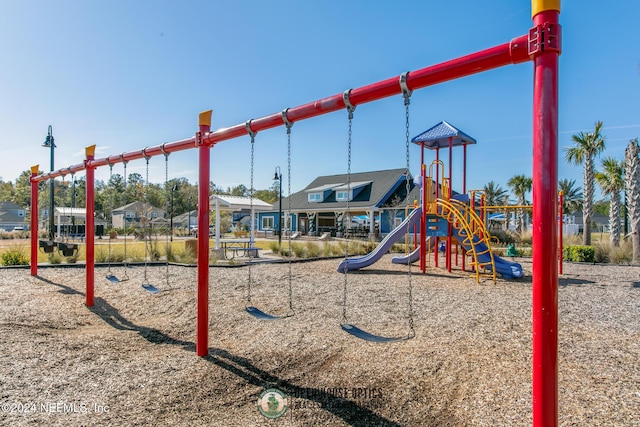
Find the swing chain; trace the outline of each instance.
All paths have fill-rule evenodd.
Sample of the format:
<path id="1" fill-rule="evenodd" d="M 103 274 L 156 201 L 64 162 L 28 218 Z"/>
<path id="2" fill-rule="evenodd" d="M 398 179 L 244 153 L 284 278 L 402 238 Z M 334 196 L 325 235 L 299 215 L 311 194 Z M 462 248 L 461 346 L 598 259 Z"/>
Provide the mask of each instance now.
<path id="1" fill-rule="evenodd" d="M 171 193 L 173 190 L 169 190 L 168 186 L 169 176 L 169 157 L 170 153 L 165 150 L 165 143 L 163 143 L 160 148 L 165 158 L 165 195 L 168 206 L 170 199 L 172 202 Z M 169 275 L 169 245 L 170 247 L 169 238 L 169 233 L 173 234 L 173 229 L 170 229 L 168 233 L 165 234 L 166 268 L 165 276 L 166 278 L 166 285 L 168 289 L 170 284 Z M 171 210 L 170 215 L 173 216 L 174 211 L 173 207 L 173 203 L 171 203 Z"/>
<path id="2" fill-rule="evenodd" d="M 287 212 L 284 223 L 286 224 L 287 217 L 291 223 L 291 129 L 294 123 L 290 121 L 287 116 L 288 108 L 282 111 L 282 115 L 283 121 L 286 127 L 287 137 L 287 164 L 288 192 L 287 190 L 288 205 Z M 292 245 L 291 238 L 293 227 L 289 223 L 288 244 L 288 286 L 289 308 L 289 315 L 293 315 L 295 314 L 293 306 L 292 275 L 292 262 L 291 249 Z M 282 231 L 280 227 L 280 232 Z"/>
<path id="3" fill-rule="evenodd" d="M 125 281 L 129 279 L 127 271 L 128 266 L 127 261 L 127 226 L 126 222 L 123 223 L 124 233 L 124 247 L 123 264 L 124 272 L 122 281 Z M 124 186 L 124 201 L 126 206 L 126 198 L 127 198 L 126 194 L 127 186 L 127 165 L 128 161 L 124 159 L 124 152 L 120 156 L 121 161 L 123 164 L 123 172 L 124 178 L 123 176 Z"/>
<path id="4" fill-rule="evenodd" d="M 406 170 L 405 187 L 407 200 L 411 189 L 409 177 L 410 177 L 410 126 L 409 113 L 410 99 L 412 92 L 408 87 L 406 82 L 408 73 L 407 71 L 400 76 L 400 84 L 404 100 L 405 110 L 405 137 L 406 159 Z M 409 332 L 408 337 L 413 338 L 415 335 L 414 323 L 413 302 L 412 275 L 412 265 L 410 257 L 407 257 L 408 273 L 408 312 Z M 408 221 L 406 234 L 407 238 L 407 245 L 409 244 L 408 237 L 411 231 L 411 227 Z"/>
<path id="5" fill-rule="evenodd" d="M 108 275 L 111 275 L 111 236 L 109 236 L 108 245 Z M 113 162 L 112 164 L 107 156 L 107 163 L 109 167 L 109 184 L 112 179 Z M 112 191 L 109 200 L 109 206 L 113 211 L 114 199 L 114 195 Z M 109 223 L 113 229 L 113 225 L 112 212 L 110 218 Z M 75 188 L 74 191 L 75 193 Z"/>
<path id="6" fill-rule="evenodd" d="M 147 155 L 146 151 L 147 147 L 141 151 L 146 162 L 146 167 L 145 188 L 143 210 L 145 216 L 148 223 L 150 223 L 149 216 L 147 211 L 148 207 L 148 198 L 149 176 L 149 160 L 152 156 Z M 144 283 L 148 283 L 147 274 L 148 262 L 147 258 L 151 256 L 150 255 L 148 245 L 146 239 L 146 232 L 149 231 L 149 240 L 150 238 L 150 229 L 143 228 L 143 235 L 145 243 L 145 251 L 144 274 Z"/>
<path id="7" fill-rule="evenodd" d="M 250 219 L 251 223 L 250 228 L 250 232 L 253 236 L 253 208 L 254 186 L 254 179 L 255 143 L 255 139 L 256 133 L 251 128 L 251 120 L 248 120 L 245 124 L 246 129 L 251 138 L 250 142 L 251 144 L 251 154 L 250 177 L 250 186 L 249 190 L 250 198 Z M 248 275 L 247 298 L 247 306 L 252 305 L 252 297 L 251 293 L 252 279 L 251 271 L 252 261 L 250 257 L 248 264 Z"/>
<path id="8" fill-rule="evenodd" d="M 351 166 L 352 144 L 352 125 L 354 113 L 356 107 L 351 103 L 349 98 L 351 90 L 350 88 L 343 93 L 343 100 L 348 113 L 348 130 L 347 175 L 347 193 L 350 194 L 351 178 Z M 348 322 L 347 315 L 348 268 L 349 246 L 349 238 L 347 234 L 345 241 L 344 273 L 343 284 L 343 296 L 342 323 L 345 324 Z M 342 220 L 343 228 L 346 232 L 346 228 L 344 224 L 345 220 L 349 215 L 349 198 L 347 198 L 346 206 L 346 210 Z"/>

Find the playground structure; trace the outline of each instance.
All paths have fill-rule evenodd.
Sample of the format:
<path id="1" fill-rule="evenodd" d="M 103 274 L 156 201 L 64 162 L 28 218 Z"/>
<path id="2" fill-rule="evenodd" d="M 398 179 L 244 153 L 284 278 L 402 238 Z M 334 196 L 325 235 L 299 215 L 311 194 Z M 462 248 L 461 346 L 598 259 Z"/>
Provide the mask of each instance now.
<path id="1" fill-rule="evenodd" d="M 420 244 L 406 256 L 394 257 L 392 262 L 396 264 L 410 264 L 419 260 L 421 272 L 425 273 L 430 250 L 434 247 L 434 265 L 438 267 L 438 256 L 437 251 L 439 240 L 443 239 L 447 248 L 452 248 L 454 239 L 457 253 L 459 244 L 462 248 L 462 269 L 465 270 L 466 255 L 470 256 L 471 262 L 470 266 L 478 283 L 485 272 L 495 283 L 497 274 L 509 279 L 523 277 L 522 266 L 494 255 L 491 248 L 491 236 L 486 227 L 486 214 L 482 209 L 482 202 L 479 203 L 480 210 L 476 210 L 475 190 L 470 191 L 470 196 L 466 196 L 467 145 L 476 143 L 476 140 L 448 123 L 443 121 L 412 139 L 413 143 L 418 144 L 421 148 L 421 175 L 414 180 L 420 190 L 420 206 L 406 206 L 407 214 L 403 222 L 383 239 L 379 246 L 369 254 L 362 257 L 346 259 L 341 262 L 337 270 L 344 273 L 368 266 L 380 259 L 396 241 L 408 236 L 412 226 L 415 235 L 419 236 Z M 463 146 L 462 193 L 454 196 L 452 188 L 452 153 L 455 146 Z M 448 148 L 449 160 L 448 175 L 445 175 L 444 162 L 439 159 L 440 148 Z M 436 157 L 427 170 L 425 162 L 425 147 L 435 151 Z M 451 250 L 445 250 L 446 269 L 451 272 L 453 263 Z M 408 210 L 413 208 L 409 215 Z"/>
<path id="2" fill-rule="evenodd" d="M 533 370 L 533 425 L 557 425 L 558 412 L 557 315 L 558 272 L 557 268 L 558 232 L 556 225 L 557 206 L 558 62 L 561 30 L 559 24 L 560 0 L 532 0 L 533 27 L 525 34 L 500 45 L 439 64 L 409 72 L 404 74 L 404 86 L 414 90 L 508 65 L 532 61 L 534 66 L 533 121 L 533 185 L 536 190 L 533 196 L 533 238 L 537 243 L 533 249 L 533 296 L 532 300 Z M 199 183 L 210 182 L 210 150 L 219 142 L 347 108 L 346 100 L 355 106 L 402 93 L 401 77 L 394 77 L 349 91 L 347 97 L 339 94 L 236 125 L 211 132 L 211 110 L 200 114 L 198 131 L 190 138 L 100 159 L 95 159 L 95 144 L 85 148 L 85 162 L 68 168 L 38 175 L 38 165 L 31 167 L 31 275 L 38 275 L 37 252 L 42 243 L 37 240 L 38 218 L 38 182 L 82 171 L 86 172 L 86 306 L 94 306 L 95 262 L 94 233 L 95 169 L 107 165 L 127 162 L 194 148 L 199 152 Z M 198 231 L 196 352 L 200 357 L 208 354 L 208 301 L 209 270 L 208 261 L 209 197 L 207 185 L 200 185 L 198 191 Z M 427 244 L 424 240 L 421 245 L 425 250 Z"/>

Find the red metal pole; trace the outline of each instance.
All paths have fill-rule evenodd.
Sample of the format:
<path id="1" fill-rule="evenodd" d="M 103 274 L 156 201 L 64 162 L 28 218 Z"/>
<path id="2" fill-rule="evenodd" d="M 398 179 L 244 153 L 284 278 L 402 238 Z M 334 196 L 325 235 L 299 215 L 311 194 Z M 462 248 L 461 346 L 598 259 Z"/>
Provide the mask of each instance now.
<path id="1" fill-rule="evenodd" d="M 427 232 L 426 227 L 427 193 L 427 187 L 426 166 L 424 163 L 424 144 L 422 144 L 421 159 L 421 168 L 420 172 L 422 181 L 422 214 L 420 220 L 420 269 L 422 273 L 426 273 L 427 248 L 426 247 L 426 236 Z"/>
<path id="2" fill-rule="evenodd" d="M 452 272 L 452 258 L 451 254 L 452 242 L 452 224 L 449 222 L 448 226 L 447 247 L 445 252 L 446 256 L 446 264 L 448 272 Z M 452 174 L 452 158 L 453 138 L 449 136 L 449 159 L 448 172 L 449 176 L 448 195 L 449 201 L 452 197 L 452 189 L 453 185 Z"/>
<path id="3" fill-rule="evenodd" d="M 95 168 L 89 165 L 86 168 L 86 198 L 85 219 L 86 265 L 85 269 L 86 273 L 86 306 L 91 307 L 94 305 L 94 286 L 95 276 L 94 272 L 95 256 L 94 248 L 95 238 L 94 216 L 95 194 L 94 190 L 95 182 Z M 88 164 L 94 159 L 96 146 L 92 145 L 85 148 L 86 162 Z"/>
<path id="4" fill-rule="evenodd" d="M 467 165 L 467 144 L 463 144 L 463 149 L 463 194 L 466 194 L 467 190 L 466 185 L 467 175 L 466 177 Z M 461 267 L 463 271 L 466 271 L 466 267 L 465 263 L 466 259 L 466 251 L 464 247 L 462 245 L 461 249 L 462 253 L 462 267 Z M 456 263 L 457 265 L 457 260 Z"/>
<path id="5" fill-rule="evenodd" d="M 559 243 L 558 248 L 558 271 L 560 275 L 563 274 L 563 197 L 564 199 L 563 191 L 560 191 L 559 193 L 558 212 L 559 210 L 558 219 L 559 228 L 558 231 L 558 239 Z"/>
<path id="6" fill-rule="evenodd" d="M 38 252 L 39 248 L 38 243 L 38 182 L 33 179 L 38 175 L 39 164 L 31 167 L 31 208 L 30 231 L 30 240 L 31 244 L 30 257 L 30 272 L 31 276 L 36 276 L 38 271 Z"/>
<path id="7" fill-rule="evenodd" d="M 529 48 L 534 61 L 533 171 L 533 231 L 532 318 L 532 349 L 533 426 L 558 426 L 558 315 L 557 224 L 558 152 L 558 58 L 560 51 L 559 0 L 532 0 L 534 28 L 530 32 Z"/>
<path id="8" fill-rule="evenodd" d="M 210 110 L 199 115 L 199 129 L 195 138 L 199 153 L 198 211 L 197 272 L 198 276 L 197 307 L 196 355 L 201 356 L 208 356 L 208 328 L 209 318 L 208 311 L 209 305 L 208 296 L 209 274 L 209 221 L 210 207 L 209 192 L 210 170 L 210 146 L 202 143 L 204 137 L 210 130 L 212 112 Z"/>

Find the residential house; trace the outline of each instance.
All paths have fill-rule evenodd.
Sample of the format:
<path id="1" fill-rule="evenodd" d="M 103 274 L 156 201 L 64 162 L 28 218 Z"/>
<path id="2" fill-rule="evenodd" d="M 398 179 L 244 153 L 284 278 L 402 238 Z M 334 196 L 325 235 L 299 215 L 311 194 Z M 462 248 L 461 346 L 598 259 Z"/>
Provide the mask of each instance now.
<path id="1" fill-rule="evenodd" d="M 173 218 L 173 225 L 175 229 L 191 229 L 197 226 L 197 210 L 192 210 L 179 215 L 178 215 Z"/>
<path id="2" fill-rule="evenodd" d="M 145 224 L 144 218 L 148 218 L 152 221 L 157 218 L 163 218 L 165 214 L 165 210 L 152 206 L 151 206 L 139 201 L 131 203 L 112 210 L 112 227 L 119 229 L 144 226 Z"/>
<path id="3" fill-rule="evenodd" d="M 317 235 L 329 233 L 333 236 L 342 235 L 346 232 L 355 232 L 372 236 L 377 233 L 385 234 L 392 230 L 404 218 L 407 201 L 419 200 L 419 193 L 410 174 L 405 168 L 368 172 L 352 173 L 350 177 L 346 174 L 325 176 L 318 177 L 302 190 L 283 199 L 282 206 L 283 210 L 282 215 L 279 211 L 259 212 L 257 220 L 257 231 L 273 230 L 279 220 L 283 230 L 298 231 L 302 234 Z M 406 180 L 409 179 L 409 196 L 406 190 Z"/>
<path id="4" fill-rule="evenodd" d="M 28 225 L 26 221 L 26 210 L 22 207 L 12 202 L 0 202 L 0 229 L 7 231 L 12 231 L 16 229 L 28 230 Z"/>

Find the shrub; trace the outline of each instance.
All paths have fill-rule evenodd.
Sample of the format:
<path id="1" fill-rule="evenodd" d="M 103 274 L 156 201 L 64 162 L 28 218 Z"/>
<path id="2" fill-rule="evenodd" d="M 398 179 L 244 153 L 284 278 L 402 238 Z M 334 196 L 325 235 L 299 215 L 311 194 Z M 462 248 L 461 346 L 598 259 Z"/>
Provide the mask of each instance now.
<path id="1" fill-rule="evenodd" d="M 343 255 L 340 251 L 340 247 L 338 245 L 334 245 L 330 243 L 325 242 L 322 248 L 322 255 L 326 257 L 328 257 L 338 255 Z"/>
<path id="2" fill-rule="evenodd" d="M 524 232 L 520 234 L 519 239 L 520 243 L 523 244 L 531 245 L 532 243 L 533 237 L 531 232 Z"/>
<path id="3" fill-rule="evenodd" d="M 611 248 L 610 255 L 611 262 L 616 264 L 627 263 L 631 263 L 633 253 L 631 240 L 627 239 L 622 242 L 620 247 Z"/>
<path id="4" fill-rule="evenodd" d="M 492 231 L 491 233 L 492 237 L 496 238 L 499 242 L 501 244 L 506 244 L 506 245 L 517 242 L 516 236 L 511 232 L 509 231 L 498 230 L 496 231 Z"/>
<path id="5" fill-rule="evenodd" d="M 577 245 L 573 246 L 565 246 L 563 250 L 563 256 L 565 260 L 575 262 L 595 262 L 595 248 L 592 246 L 586 246 Z"/>
<path id="6" fill-rule="evenodd" d="M 62 258 L 56 253 L 50 253 L 48 256 L 49 263 L 52 264 L 59 264 L 62 262 Z"/>
<path id="7" fill-rule="evenodd" d="M 596 263 L 610 263 L 610 253 L 612 249 L 608 243 L 598 242 L 594 247 L 594 259 Z"/>
<path id="8" fill-rule="evenodd" d="M 235 238 L 245 238 L 249 236 L 249 232 L 244 230 L 237 230 L 233 232 Z"/>
<path id="9" fill-rule="evenodd" d="M 314 258 L 315 258 L 319 257 L 321 253 L 321 249 L 320 246 L 313 242 L 307 242 L 306 247 L 306 251 L 307 257 Z"/>
<path id="10" fill-rule="evenodd" d="M 275 254 L 281 253 L 281 248 L 277 241 L 270 241 L 269 243 L 269 247 L 272 251 L 274 255 Z"/>
<path id="11" fill-rule="evenodd" d="M 0 264 L 5 266 L 14 265 L 29 265 L 29 259 L 21 250 L 17 249 L 10 249 L 0 255 Z"/>
<path id="12" fill-rule="evenodd" d="M 305 257 L 305 249 L 306 249 L 304 245 L 296 243 L 292 243 L 292 247 L 291 248 L 296 257 L 301 258 Z"/>

